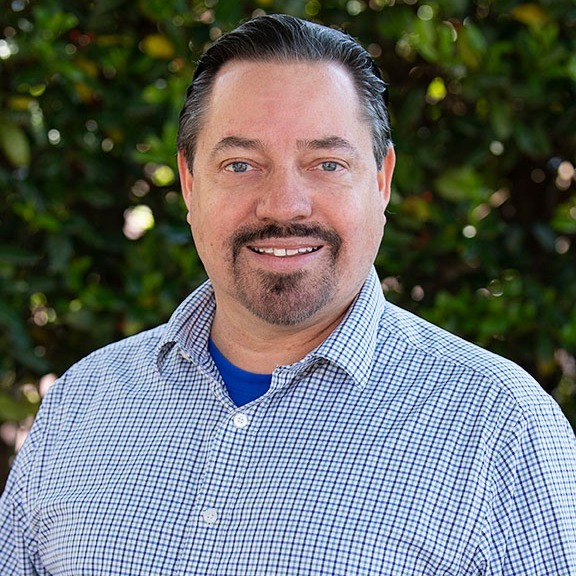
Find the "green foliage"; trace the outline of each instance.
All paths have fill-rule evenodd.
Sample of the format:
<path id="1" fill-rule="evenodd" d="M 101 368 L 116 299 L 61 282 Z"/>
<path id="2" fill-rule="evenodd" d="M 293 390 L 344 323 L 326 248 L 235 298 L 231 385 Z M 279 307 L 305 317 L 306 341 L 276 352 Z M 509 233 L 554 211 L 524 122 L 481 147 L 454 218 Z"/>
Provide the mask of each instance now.
<path id="1" fill-rule="evenodd" d="M 175 142 L 177 116 L 197 58 L 209 42 L 253 13 L 283 12 L 343 27 L 369 47 L 390 83 L 394 138 L 399 158 L 385 240 L 377 264 L 389 298 L 445 327 L 520 363 L 557 397 L 576 427 L 576 255 L 576 195 L 574 172 L 576 152 L 576 2 L 572 0 L 530 2 L 483 0 L 244 0 L 146 0 L 44 1 L 13 0 L 0 18 L 0 318 L 0 421 L 19 421 L 36 409 L 39 398 L 29 391 L 45 373 L 61 374 L 69 365 L 98 346 L 165 321 L 179 300 L 206 277 L 191 243 L 176 179 Z"/>

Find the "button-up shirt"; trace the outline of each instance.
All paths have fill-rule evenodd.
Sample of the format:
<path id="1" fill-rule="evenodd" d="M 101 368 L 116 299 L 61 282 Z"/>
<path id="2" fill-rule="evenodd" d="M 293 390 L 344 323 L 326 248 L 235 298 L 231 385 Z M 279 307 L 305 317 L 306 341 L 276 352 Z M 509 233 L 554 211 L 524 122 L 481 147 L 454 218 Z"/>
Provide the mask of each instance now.
<path id="1" fill-rule="evenodd" d="M 385 301 L 374 270 L 342 322 L 322 344 L 297 363 L 276 368 L 267 394 L 238 409 L 231 401 L 206 348 L 216 304 L 209 282 L 185 300 L 165 325 L 103 348 L 76 364 L 50 389 L 27 441 L 18 456 L 0 505 L 0 572 L 1 576 L 285 575 L 576 575 L 576 439 L 554 401 L 520 368 L 454 336 Z"/>

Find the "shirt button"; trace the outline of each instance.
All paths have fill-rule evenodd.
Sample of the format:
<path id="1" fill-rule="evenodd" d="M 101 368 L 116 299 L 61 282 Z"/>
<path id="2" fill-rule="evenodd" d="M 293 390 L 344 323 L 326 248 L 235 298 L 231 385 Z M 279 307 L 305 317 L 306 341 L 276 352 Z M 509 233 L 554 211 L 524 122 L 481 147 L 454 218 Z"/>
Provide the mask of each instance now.
<path id="1" fill-rule="evenodd" d="M 234 424 L 237 428 L 241 429 L 247 426 L 248 424 L 248 419 L 246 415 L 242 413 L 239 413 L 234 416 L 233 420 Z"/>
<path id="2" fill-rule="evenodd" d="M 211 526 L 215 524 L 218 518 L 218 514 L 216 509 L 214 508 L 209 508 L 207 509 L 206 509 L 202 512 L 202 516 L 206 525 Z"/>

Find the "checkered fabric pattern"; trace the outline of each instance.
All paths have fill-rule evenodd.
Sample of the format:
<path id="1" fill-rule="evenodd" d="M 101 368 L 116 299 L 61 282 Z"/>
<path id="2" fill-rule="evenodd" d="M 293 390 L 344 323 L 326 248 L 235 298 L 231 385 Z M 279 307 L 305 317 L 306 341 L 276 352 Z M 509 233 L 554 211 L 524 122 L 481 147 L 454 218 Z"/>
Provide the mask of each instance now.
<path id="1" fill-rule="evenodd" d="M 322 575 L 491 575 L 576 575 L 576 439 L 554 401 L 519 367 L 463 341 L 386 302 L 374 270 L 343 322 L 322 345 L 296 364 L 276 368 L 268 393 L 240 409 L 233 405 L 206 349 L 215 303 L 210 284 L 203 285 L 179 307 L 168 324 L 101 349 L 72 367 L 48 393 L 28 440 L 18 456 L 0 505 L 0 572 L 1 576 Z"/>

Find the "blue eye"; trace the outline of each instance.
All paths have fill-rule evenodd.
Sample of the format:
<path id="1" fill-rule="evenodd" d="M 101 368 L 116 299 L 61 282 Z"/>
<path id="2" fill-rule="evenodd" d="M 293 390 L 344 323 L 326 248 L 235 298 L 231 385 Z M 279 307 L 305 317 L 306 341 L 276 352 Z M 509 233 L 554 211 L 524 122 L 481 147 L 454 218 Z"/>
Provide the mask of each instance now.
<path id="1" fill-rule="evenodd" d="M 226 169 L 232 172 L 237 173 L 243 173 L 248 171 L 251 170 L 251 166 L 246 162 L 240 161 L 235 161 L 226 166 Z"/>
<path id="2" fill-rule="evenodd" d="M 331 161 L 326 161 L 321 163 L 321 167 L 323 171 L 329 172 L 333 172 L 339 169 L 339 165 L 337 162 Z"/>

